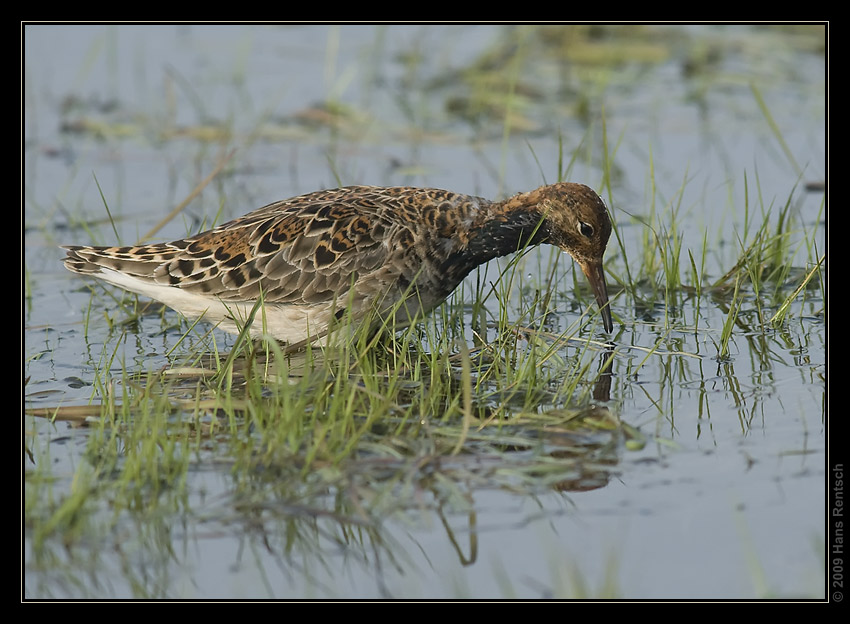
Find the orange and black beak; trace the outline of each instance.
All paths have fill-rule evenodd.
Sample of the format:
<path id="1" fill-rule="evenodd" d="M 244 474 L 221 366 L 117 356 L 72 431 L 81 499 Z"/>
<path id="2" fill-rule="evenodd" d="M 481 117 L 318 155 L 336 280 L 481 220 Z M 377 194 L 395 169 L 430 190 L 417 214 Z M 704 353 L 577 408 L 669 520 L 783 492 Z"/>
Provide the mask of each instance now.
<path id="1" fill-rule="evenodd" d="M 609 306 L 609 302 L 607 288 L 602 262 L 587 262 L 580 265 L 590 284 L 595 296 L 596 301 L 600 310 L 605 331 L 611 333 L 613 329 L 613 324 L 612 317 Z"/>

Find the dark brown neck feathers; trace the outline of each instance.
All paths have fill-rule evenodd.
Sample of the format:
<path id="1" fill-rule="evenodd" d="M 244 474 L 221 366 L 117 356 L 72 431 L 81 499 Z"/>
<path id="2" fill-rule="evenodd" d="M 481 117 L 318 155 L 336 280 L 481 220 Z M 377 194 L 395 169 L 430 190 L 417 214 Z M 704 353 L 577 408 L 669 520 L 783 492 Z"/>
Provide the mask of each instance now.
<path id="1" fill-rule="evenodd" d="M 447 286 L 451 291 L 476 267 L 493 259 L 513 253 L 526 247 L 540 244 L 546 241 L 549 235 L 546 223 L 537 211 L 524 207 L 505 211 L 499 218 L 489 219 L 479 226 L 473 227 L 468 233 L 468 244 L 463 248 L 448 255 L 439 267 L 446 278 Z"/>

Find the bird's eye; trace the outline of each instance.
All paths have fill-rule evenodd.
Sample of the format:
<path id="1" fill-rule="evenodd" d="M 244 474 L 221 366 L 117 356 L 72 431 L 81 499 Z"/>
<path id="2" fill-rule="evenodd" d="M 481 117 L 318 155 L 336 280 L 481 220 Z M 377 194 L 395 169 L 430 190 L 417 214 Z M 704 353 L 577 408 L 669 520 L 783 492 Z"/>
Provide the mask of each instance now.
<path id="1" fill-rule="evenodd" d="M 590 224 L 582 222 L 579 222 L 578 229 L 581 234 L 586 237 L 589 238 L 593 236 L 594 230 Z"/>

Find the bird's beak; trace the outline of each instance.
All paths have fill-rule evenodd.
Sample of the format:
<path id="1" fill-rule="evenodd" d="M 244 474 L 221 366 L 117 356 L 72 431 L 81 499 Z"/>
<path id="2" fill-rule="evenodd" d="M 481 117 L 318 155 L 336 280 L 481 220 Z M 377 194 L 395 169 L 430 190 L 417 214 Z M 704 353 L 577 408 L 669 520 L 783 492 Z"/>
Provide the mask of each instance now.
<path id="1" fill-rule="evenodd" d="M 580 265 L 590 284 L 594 293 L 596 301 L 600 310 L 605 331 L 609 333 L 613 331 L 613 324 L 612 317 L 609 306 L 609 302 L 606 282 L 602 262 L 587 262 Z"/>

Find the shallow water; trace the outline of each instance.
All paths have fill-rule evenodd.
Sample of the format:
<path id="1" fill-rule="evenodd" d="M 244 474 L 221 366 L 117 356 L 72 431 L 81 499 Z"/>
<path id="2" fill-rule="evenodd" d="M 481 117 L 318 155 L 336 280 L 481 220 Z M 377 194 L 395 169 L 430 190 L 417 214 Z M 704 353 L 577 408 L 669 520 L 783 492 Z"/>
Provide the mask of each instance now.
<path id="1" fill-rule="evenodd" d="M 236 147 L 233 166 L 156 237 L 176 239 L 221 215 L 228 219 L 277 199 L 340 184 L 415 184 L 495 197 L 555 181 L 559 135 L 567 157 L 578 154 L 569 177 L 602 188 L 602 106 L 612 175 L 608 201 L 632 258 L 645 229 L 631 218 L 678 205 L 683 247 L 700 252 L 707 231 L 707 274 L 717 277 L 738 258 L 745 202 L 756 212 L 792 201 L 794 219 L 818 236 L 819 253 L 825 252 L 821 183 L 825 177 L 825 79 L 822 35 L 778 27 L 655 27 L 622 40 L 633 46 L 621 62 L 579 63 L 587 54 L 621 54 L 601 38 L 568 65 L 546 51 L 541 34 L 523 36 L 501 74 L 520 77 L 508 136 L 496 100 L 484 102 L 459 72 L 506 36 L 504 26 L 43 26 L 25 28 L 24 271 L 24 372 L 27 407 L 86 404 L 92 397 L 92 373 L 115 344 L 106 325 L 109 307 L 94 309 L 84 331 L 90 293 L 61 266 L 59 244 L 116 241 L 100 195 L 106 198 L 123 242 L 141 237 L 210 172 L 221 154 Z M 826 480 L 825 303 L 814 294 L 795 305 L 793 319 L 780 330 L 758 331 L 757 312 L 746 303 L 727 359 L 718 361 L 716 343 L 725 315 L 721 307 L 685 301 L 681 317 L 699 322 L 699 331 L 666 331 L 664 299 L 644 308 L 613 301 L 617 324 L 611 403 L 623 421 L 641 429 L 652 441 L 640 450 L 617 449 L 615 476 L 599 487 L 527 495 L 457 483 L 461 503 L 442 513 L 424 491 L 421 511 L 389 515 L 378 533 L 333 517 L 292 514 L 265 482 L 268 507 L 256 525 L 235 511 L 231 468 L 204 457 L 189 470 L 187 512 L 118 528 L 103 543 L 78 545 L 75 557 L 47 569 L 31 564 L 31 533 L 24 533 L 24 597 L 29 598 L 478 598 L 603 597 L 667 599 L 825 597 Z M 25 431 L 31 447 L 50 450 L 56 497 L 71 489 L 88 431 L 25 416 Z M 126 365 L 155 370 L 171 363 L 166 355 L 180 336 L 152 316 L 117 346 Z M 763 97 L 783 140 L 770 128 L 753 92 Z M 692 355 L 646 355 L 660 337 L 666 350 Z M 566 325 L 582 310 L 561 303 Z M 320 102 L 344 104 L 342 120 Z"/>

